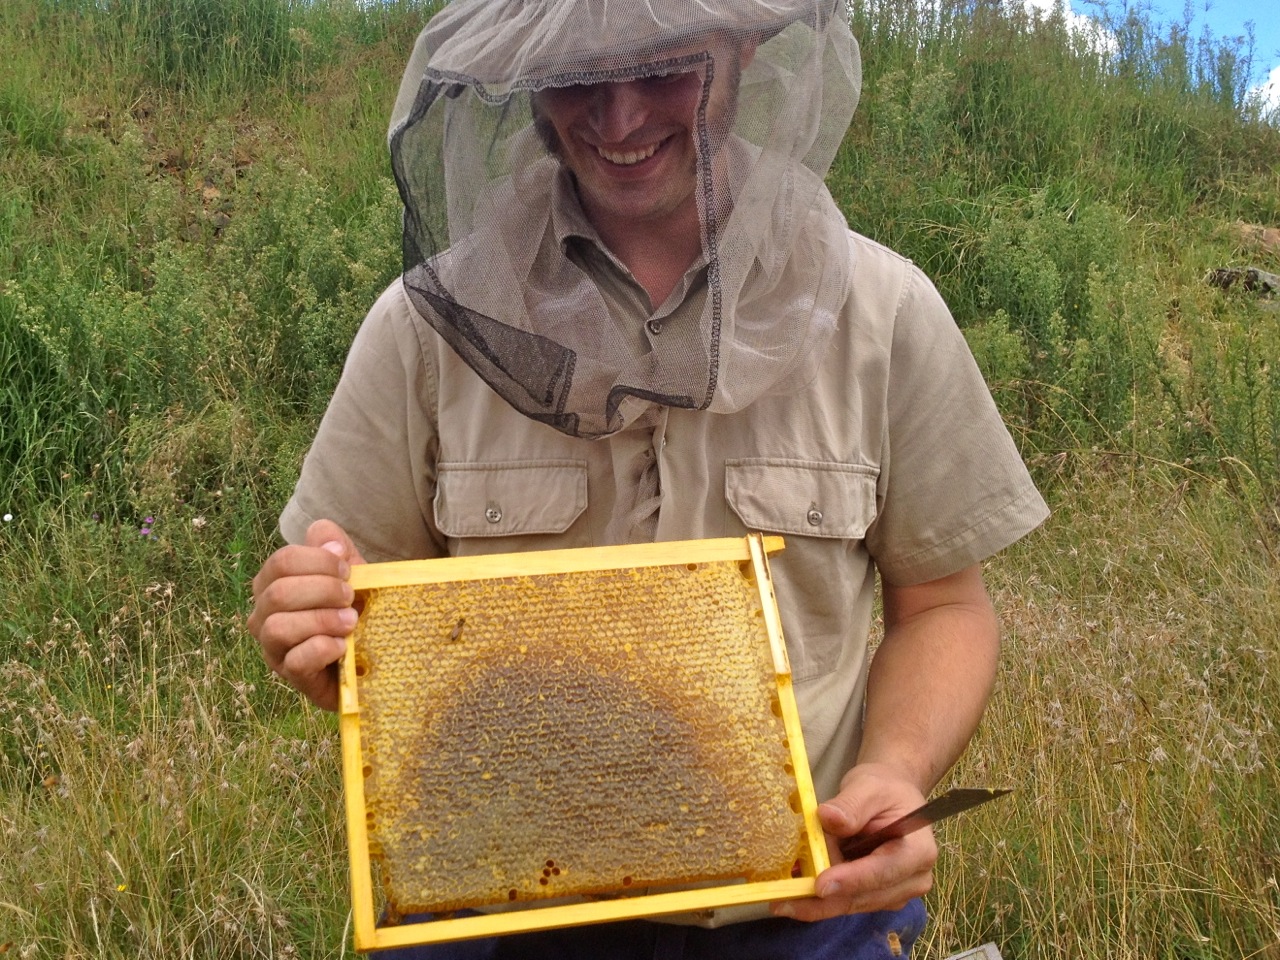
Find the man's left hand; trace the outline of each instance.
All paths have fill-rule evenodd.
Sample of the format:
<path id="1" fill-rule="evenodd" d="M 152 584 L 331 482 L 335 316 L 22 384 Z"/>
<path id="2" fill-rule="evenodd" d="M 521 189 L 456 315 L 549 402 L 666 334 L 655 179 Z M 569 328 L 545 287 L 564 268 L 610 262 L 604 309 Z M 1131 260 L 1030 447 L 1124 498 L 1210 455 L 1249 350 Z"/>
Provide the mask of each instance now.
<path id="1" fill-rule="evenodd" d="M 844 778 L 840 793 L 817 808 L 827 838 L 832 865 L 816 878 L 816 897 L 775 903 L 772 908 L 774 915 L 809 921 L 823 919 L 845 914 L 900 909 L 910 900 L 927 892 L 932 886 L 932 872 L 939 853 L 931 827 L 885 842 L 867 855 L 844 863 L 837 847 L 842 839 L 872 832 L 919 807 L 925 801 L 918 788 L 891 769 L 874 763 L 855 766 Z"/>

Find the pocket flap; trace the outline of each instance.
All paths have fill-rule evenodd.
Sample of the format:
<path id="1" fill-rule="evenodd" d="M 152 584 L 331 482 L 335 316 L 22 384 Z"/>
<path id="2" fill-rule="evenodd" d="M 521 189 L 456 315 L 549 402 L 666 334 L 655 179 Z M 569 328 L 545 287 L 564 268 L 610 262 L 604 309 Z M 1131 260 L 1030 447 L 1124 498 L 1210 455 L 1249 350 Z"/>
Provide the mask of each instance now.
<path id="1" fill-rule="evenodd" d="M 731 508 L 748 529 L 785 534 L 844 539 L 861 539 L 876 515 L 876 493 L 877 471 L 869 466 L 786 459 L 753 458 L 726 461 L 725 496 Z"/>
<path id="2" fill-rule="evenodd" d="M 484 537 L 564 533 L 587 507 L 587 465 L 585 461 L 554 460 L 474 464 L 439 464 L 434 509 L 438 528 L 448 537 Z"/>

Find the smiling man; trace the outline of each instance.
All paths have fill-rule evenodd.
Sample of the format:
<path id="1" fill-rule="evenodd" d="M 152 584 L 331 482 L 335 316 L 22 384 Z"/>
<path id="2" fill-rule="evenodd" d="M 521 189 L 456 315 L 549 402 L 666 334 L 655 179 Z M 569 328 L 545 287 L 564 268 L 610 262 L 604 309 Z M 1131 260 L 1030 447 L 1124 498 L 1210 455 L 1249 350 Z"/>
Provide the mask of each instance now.
<path id="1" fill-rule="evenodd" d="M 917 806 L 968 744 L 994 683 L 999 633 L 978 564 L 1036 526 L 1047 515 L 959 332 L 935 290 L 911 263 L 849 230 L 822 180 L 851 118 L 859 87 L 858 55 L 840 1 L 810 0 L 453 0 L 431 20 L 415 47 L 393 115 L 389 148 L 405 209 L 403 274 L 369 311 L 280 524 L 286 541 L 255 577 L 251 627 L 271 668 L 324 708 L 336 706 L 336 663 L 357 617 L 346 575 L 354 562 L 742 535 L 753 529 L 784 535 L 788 547 L 772 563 L 809 755 L 834 858 L 810 900 L 651 922 L 617 924 L 416 950 L 418 958 L 896 957 L 919 935 L 937 849 L 928 829 L 891 842 L 854 862 L 840 862 L 836 840 L 870 832 Z M 878 578 L 886 632 L 873 661 L 867 650 Z"/>

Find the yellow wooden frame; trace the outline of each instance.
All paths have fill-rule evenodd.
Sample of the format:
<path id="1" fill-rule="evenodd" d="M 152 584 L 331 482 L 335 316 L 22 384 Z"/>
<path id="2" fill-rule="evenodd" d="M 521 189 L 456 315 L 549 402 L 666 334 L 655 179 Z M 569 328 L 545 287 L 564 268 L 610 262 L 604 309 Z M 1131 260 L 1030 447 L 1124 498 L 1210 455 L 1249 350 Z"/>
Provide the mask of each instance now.
<path id="1" fill-rule="evenodd" d="M 357 593 L 382 587 L 702 562 L 738 561 L 753 564 L 777 678 L 777 688 L 801 806 L 806 841 L 800 876 L 781 880 L 728 884 L 669 892 L 628 894 L 619 898 L 550 906 L 533 905 L 517 910 L 385 927 L 377 927 L 366 815 L 355 643 L 350 641 L 341 666 L 340 725 L 350 862 L 355 949 L 359 951 L 465 939 L 625 919 L 681 913 L 813 896 L 816 876 L 829 865 L 826 843 L 816 812 L 817 803 L 803 741 L 784 638 L 766 555 L 783 549 L 782 538 L 752 534 L 745 538 L 691 541 L 358 565 L 352 568 L 350 583 Z"/>

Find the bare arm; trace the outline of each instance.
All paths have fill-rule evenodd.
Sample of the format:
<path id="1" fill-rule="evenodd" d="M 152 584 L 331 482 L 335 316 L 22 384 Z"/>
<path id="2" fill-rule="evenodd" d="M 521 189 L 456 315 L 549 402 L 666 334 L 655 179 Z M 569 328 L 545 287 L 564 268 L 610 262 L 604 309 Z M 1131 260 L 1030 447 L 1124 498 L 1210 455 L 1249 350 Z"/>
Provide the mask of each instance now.
<path id="1" fill-rule="evenodd" d="M 886 635 L 871 664 L 863 738 L 858 763 L 876 763 L 894 769 L 927 794 L 964 751 L 976 729 L 994 685 L 999 649 L 998 624 L 979 569 L 976 565 L 939 580 L 906 587 L 883 585 Z"/>
<path id="2" fill-rule="evenodd" d="M 979 565 L 937 580 L 905 587 L 884 583 L 885 635 L 870 668 L 862 744 L 856 765 L 843 778 L 840 794 L 818 808 L 835 864 L 818 878 L 818 898 L 776 905 L 775 912 L 809 921 L 846 913 L 898 908 L 930 889 L 937 848 L 931 831 L 926 829 L 885 844 L 859 860 L 841 864 L 835 840 L 874 830 L 916 807 L 967 747 L 994 685 L 999 645 L 998 625 L 982 579 Z"/>

